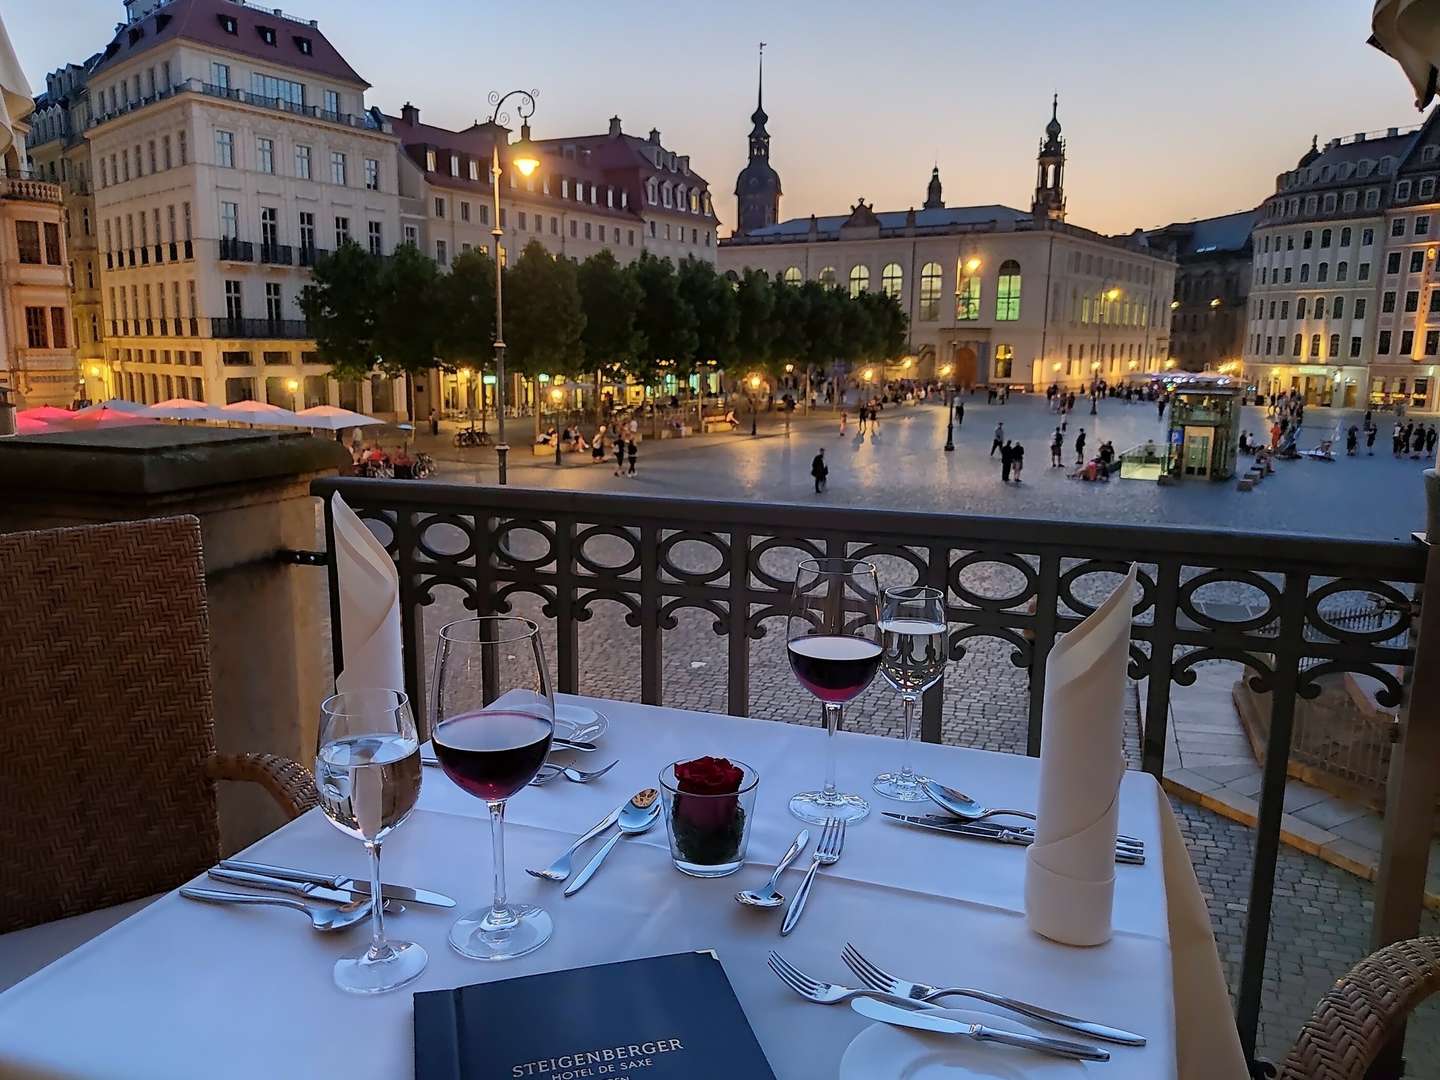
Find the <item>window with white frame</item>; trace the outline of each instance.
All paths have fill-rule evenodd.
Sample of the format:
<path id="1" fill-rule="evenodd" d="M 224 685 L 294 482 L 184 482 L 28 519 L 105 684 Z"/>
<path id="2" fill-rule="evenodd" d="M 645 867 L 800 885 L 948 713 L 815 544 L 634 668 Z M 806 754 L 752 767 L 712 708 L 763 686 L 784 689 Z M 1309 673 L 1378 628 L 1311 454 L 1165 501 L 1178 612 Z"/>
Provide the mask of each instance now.
<path id="1" fill-rule="evenodd" d="M 294 149 L 295 169 L 295 174 L 297 178 L 308 180 L 312 178 L 312 154 L 311 147 L 297 144 Z"/>
<path id="2" fill-rule="evenodd" d="M 234 150 L 234 134 L 228 131 L 216 130 L 216 163 L 219 167 L 230 168 L 235 167 Z"/>
<path id="3" fill-rule="evenodd" d="M 257 138 L 257 170 L 263 173 L 274 173 L 274 144 L 271 138 Z"/>

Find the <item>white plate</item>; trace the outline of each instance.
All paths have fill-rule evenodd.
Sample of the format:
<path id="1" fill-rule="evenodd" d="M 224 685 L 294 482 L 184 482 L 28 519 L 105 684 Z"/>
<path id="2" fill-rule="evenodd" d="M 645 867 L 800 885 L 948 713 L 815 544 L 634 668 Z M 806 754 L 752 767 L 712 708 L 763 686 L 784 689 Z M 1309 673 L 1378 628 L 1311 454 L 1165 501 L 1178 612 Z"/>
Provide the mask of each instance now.
<path id="1" fill-rule="evenodd" d="M 1014 1047 L 976 1042 L 964 1037 L 928 1033 L 877 1022 L 861 1032 L 848 1046 L 840 1065 L 838 1080 L 1068 1080 L 1089 1074 L 1083 1062 L 1049 1056 Z M 1004 1030 L 1035 1034 L 1040 1032 L 1014 1020 L 989 1012 L 945 1009 L 935 1014 L 964 1022 L 977 1023 Z M 1046 1034 L 1068 1037 L 1065 1033 L 1046 1030 Z"/>
<path id="2" fill-rule="evenodd" d="M 591 708 L 580 705 L 562 703 L 556 705 L 554 734 L 558 737 L 575 741 L 593 742 L 602 736 L 608 728 L 608 719 L 601 713 Z"/>

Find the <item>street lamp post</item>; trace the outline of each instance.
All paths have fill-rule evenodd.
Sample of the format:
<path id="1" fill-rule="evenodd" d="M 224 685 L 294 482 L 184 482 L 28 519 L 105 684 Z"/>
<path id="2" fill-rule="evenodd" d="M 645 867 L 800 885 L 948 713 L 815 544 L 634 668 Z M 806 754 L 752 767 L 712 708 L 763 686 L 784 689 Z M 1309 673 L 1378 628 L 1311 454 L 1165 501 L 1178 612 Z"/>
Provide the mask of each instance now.
<path id="1" fill-rule="evenodd" d="M 551 389 L 550 394 L 557 421 L 559 420 L 559 407 L 565 392 L 557 386 Z M 562 447 L 561 430 L 557 422 L 557 428 L 555 436 L 555 466 L 562 466 Z M 537 399 L 537 411 L 540 405 Z"/>
<path id="2" fill-rule="evenodd" d="M 1095 414 L 1096 390 L 1102 345 L 1102 336 L 1108 312 L 1107 303 L 1114 303 L 1121 295 L 1120 289 L 1111 285 L 1102 289 L 1100 296 L 1100 309 L 1097 313 L 1097 340 L 1095 354 L 1092 365 L 1092 378 L 1090 386 L 1090 392 L 1092 403 L 1092 414 Z"/>
<path id="3" fill-rule="evenodd" d="M 498 484 L 507 485 L 507 461 L 509 449 L 505 434 L 505 343 L 503 339 L 503 265 L 501 250 L 503 231 L 500 224 L 500 166 L 499 141 L 498 136 L 492 140 L 493 225 L 496 301 L 495 320 L 496 398 L 498 432 L 497 453 Z M 539 167 L 539 160 L 530 142 L 529 118 L 535 112 L 535 94 L 529 91 L 513 90 L 502 95 L 492 91 L 488 99 L 493 108 L 489 121 L 491 126 L 503 125 L 510 118 L 500 110 L 505 101 L 514 96 L 518 97 L 517 112 L 521 121 L 521 139 L 510 152 L 511 163 L 527 178 Z"/>
<path id="4" fill-rule="evenodd" d="M 761 381 L 758 374 L 752 374 L 747 381 L 752 415 L 751 436 L 755 437 L 758 433 L 757 428 L 758 408 L 755 396 Z"/>
<path id="5" fill-rule="evenodd" d="M 943 448 L 945 452 L 954 452 L 954 385 L 950 378 L 953 368 L 948 364 L 940 370 L 939 375 L 947 380 L 945 401 L 947 416 L 947 433 L 946 442 Z"/>
<path id="6" fill-rule="evenodd" d="M 298 380 L 292 378 L 287 381 L 286 385 L 292 396 L 292 411 L 298 411 L 298 393 L 300 386 Z"/>
<path id="7" fill-rule="evenodd" d="M 790 432 L 790 414 L 791 410 L 788 401 L 785 404 L 785 434 L 788 439 Z M 787 375 L 793 374 L 794 365 L 791 363 L 786 363 L 785 368 Z"/>

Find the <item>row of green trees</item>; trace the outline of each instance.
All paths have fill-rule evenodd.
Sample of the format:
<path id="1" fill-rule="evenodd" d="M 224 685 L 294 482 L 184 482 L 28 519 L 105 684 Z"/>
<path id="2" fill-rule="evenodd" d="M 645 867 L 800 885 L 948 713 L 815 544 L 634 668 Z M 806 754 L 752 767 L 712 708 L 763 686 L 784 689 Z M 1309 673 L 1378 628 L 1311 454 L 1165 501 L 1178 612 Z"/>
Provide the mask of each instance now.
<path id="1" fill-rule="evenodd" d="M 718 273 L 712 264 L 689 257 L 678 264 L 647 254 L 623 267 L 607 249 L 578 264 L 555 256 L 534 240 L 504 269 L 503 320 L 507 370 L 531 379 L 542 373 L 569 379 L 632 377 L 643 385 L 656 385 L 665 374 L 681 378 L 716 370 L 736 377 L 755 372 L 778 374 L 786 364 L 821 372 L 837 363 L 886 362 L 906 350 L 909 322 L 897 302 L 878 293 L 849 294 L 811 282 L 793 286 L 774 282 L 762 271 L 749 270 L 736 280 Z M 390 375 L 419 374 L 436 366 L 487 371 L 493 367 L 495 318 L 494 260 L 476 250 L 459 255 L 445 272 L 411 244 L 382 259 L 349 241 L 319 260 L 300 301 L 321 357 L 340 378 L 362 377 L 378 367 Z"/>

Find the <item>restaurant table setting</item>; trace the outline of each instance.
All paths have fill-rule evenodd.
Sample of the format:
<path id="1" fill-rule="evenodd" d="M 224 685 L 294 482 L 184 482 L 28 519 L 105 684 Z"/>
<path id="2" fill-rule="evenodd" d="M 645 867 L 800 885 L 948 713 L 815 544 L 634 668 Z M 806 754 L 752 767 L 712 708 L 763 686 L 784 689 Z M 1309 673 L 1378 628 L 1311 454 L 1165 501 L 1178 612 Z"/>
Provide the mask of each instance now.
<path id="1" fill-rule="evenodd" d="M 325 703 L 316 766 L 322 805 L 0 995 L 0 1075 L 11 1077 L 315 1076 L 567 1080 L 591 1077 L 782 1078 L 988 1077 L 1239 1078 L 1245 1073 L 1203 901 L 1168 805 L 1153 777 L 1123 770 L 1115 713 L 1113 753 L 1076 750 L 1088 737 L 1108 742 L 1110 718 L 1085 719 L 1110 690 L 1118 624 L 1128 625 L 1129 588 L 1061 641 L 1054 673 L 1056 744 L 1093 775 L 1078 787 L 1062 763 L 839 731 L 840 709 L 880 672 L 900 694 L 917 694 L 940 677 L 932 652 L 946 648 L 920 590 L 890 597 L 852 560 L 814 560 L 810 582 L 798 581 L 789 639 L 796 676 L 825 706 L 826 730 L 552 693 L 537 627 L 519 618 L 470 619 L 445 627 L 436 646 L 429 743 L 420 743 L 404 693 L 352 685 Z M 377 592 L 387 588 L 362 523 L 350 539 Z M 318 932 L 296 916 L 256 901 L 301 907 Z M 355 622 L 357 643 L 389 634 Z M 589 750 L 557 746 L 562 730 Z"/>

